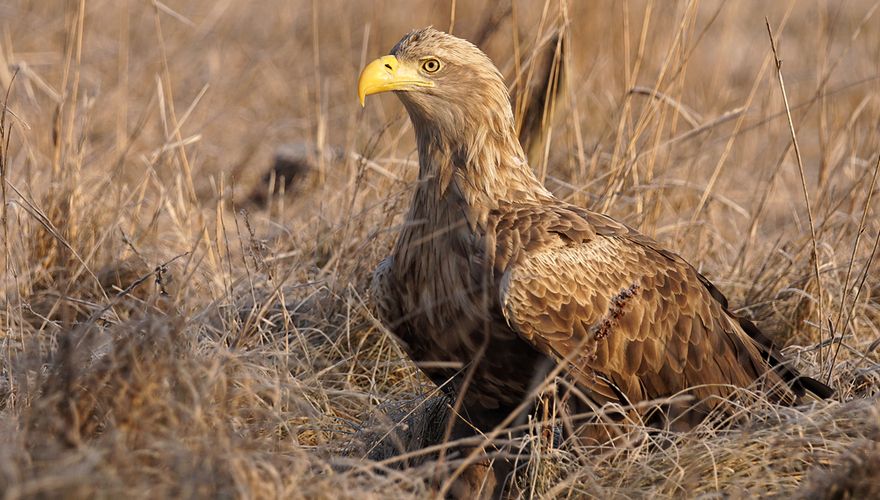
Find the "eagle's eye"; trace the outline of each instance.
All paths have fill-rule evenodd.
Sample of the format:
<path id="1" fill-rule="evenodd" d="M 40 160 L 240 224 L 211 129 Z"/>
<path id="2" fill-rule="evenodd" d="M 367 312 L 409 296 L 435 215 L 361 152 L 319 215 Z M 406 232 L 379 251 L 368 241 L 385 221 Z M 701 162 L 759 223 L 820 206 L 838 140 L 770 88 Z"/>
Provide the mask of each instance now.
<path id="1" fill-rule="evenodd" d="M 421 67 L 425 72 L 431 74 L 435 73 L 440 70 L 441 66 L 439 60 L 433 58 L 429 58 L 422 62 Z"/>

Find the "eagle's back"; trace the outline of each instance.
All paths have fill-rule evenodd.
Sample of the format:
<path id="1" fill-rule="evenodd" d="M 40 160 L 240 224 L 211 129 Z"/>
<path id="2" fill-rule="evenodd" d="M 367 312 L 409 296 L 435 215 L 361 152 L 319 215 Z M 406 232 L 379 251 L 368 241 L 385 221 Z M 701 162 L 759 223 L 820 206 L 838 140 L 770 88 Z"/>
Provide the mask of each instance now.
<path id="1" fill-rule="evenodd" d="M 677 395 L 694 396 L 692 405 L 707 411 L 741 388 L 759 389 L 779 403 L 794 403 L 805 388 L 827 397 L 831 390 L 787 366 L 774 346 L 752 323 L 738 318 L 727 309 L 727 300 L 705 277 L 679 256 L 663 248 L 660 244 L 611 218 L 557 201 L 539 204 L 502 204 L 493 212 L 491 236 L 502 312 L 509 325 L 526 341 L 555 360 L 568 363 L 568 371 L 595 401 L 631 404 Z"/>

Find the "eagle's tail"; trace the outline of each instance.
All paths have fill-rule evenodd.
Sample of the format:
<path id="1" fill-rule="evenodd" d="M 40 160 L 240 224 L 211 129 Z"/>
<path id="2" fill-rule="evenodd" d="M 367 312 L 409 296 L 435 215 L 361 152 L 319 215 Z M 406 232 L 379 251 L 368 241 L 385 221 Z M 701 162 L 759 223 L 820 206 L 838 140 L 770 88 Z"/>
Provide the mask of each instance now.
<path id="1" fill-rule="evenodd" d="M 835 392 L 832 388 L 816 379 L 802 375 L 788 364 L 770 339 L 752 322 L 744 318 L 737 318 L 744 331 L 760 346 L 767 361 L 788 384 L 798 397 L 804 396 L 807 391 L 822 399 L 830 398 Z"/>
<path id="2" fill-rule="evenodd" d="M 813 378 L 804 376 L 798 376 L 793 382 L 792 386 L 796 392 L 801 391 L 808 391 L 820 398 L 825 399 L 832 397 L 835 391 L 829 386 Z"/>

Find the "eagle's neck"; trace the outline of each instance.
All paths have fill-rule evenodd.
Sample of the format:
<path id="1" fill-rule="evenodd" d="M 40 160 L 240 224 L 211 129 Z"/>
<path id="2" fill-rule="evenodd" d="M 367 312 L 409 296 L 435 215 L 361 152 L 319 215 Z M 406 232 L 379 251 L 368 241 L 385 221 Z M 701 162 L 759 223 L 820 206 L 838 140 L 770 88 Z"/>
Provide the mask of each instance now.
<path id="1" fill-rule="evenodd" d="M 470 225 L 480 226 L 484 224 L 488 213 L 502 202 L 536 202 L 551 199 L 552 195 L 535 176 L 528 164 L 522 148 L 515 133 L 512 114 L 508 108 L 504 112 L 483 114 L 460 122 L 447 125 L 424 119 L 417 113 L 410 112 L 415 131 L 418 147 L 420 170 L 420 196 L 435 197 L 439 207 L 448 206 L 454 210 L 463 209 Z"/>

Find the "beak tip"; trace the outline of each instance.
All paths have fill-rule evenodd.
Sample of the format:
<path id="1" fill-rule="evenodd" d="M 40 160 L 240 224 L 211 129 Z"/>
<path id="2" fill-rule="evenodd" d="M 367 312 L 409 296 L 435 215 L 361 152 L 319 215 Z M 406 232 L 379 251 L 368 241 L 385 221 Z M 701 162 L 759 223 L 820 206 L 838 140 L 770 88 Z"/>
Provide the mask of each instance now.
<path id="1" fill-rule="evenodd" d="M 365 99 L 367 95 L 394 90 L 398 90 L 400 82 L 396 80 L 396 73 L 398 66 L 398 62 L 395 56 L 391 55 L 387 55 L 373 61 L 363 68 L 358 79 L 358 97 L 362 108 L 365 107 Z"/>

